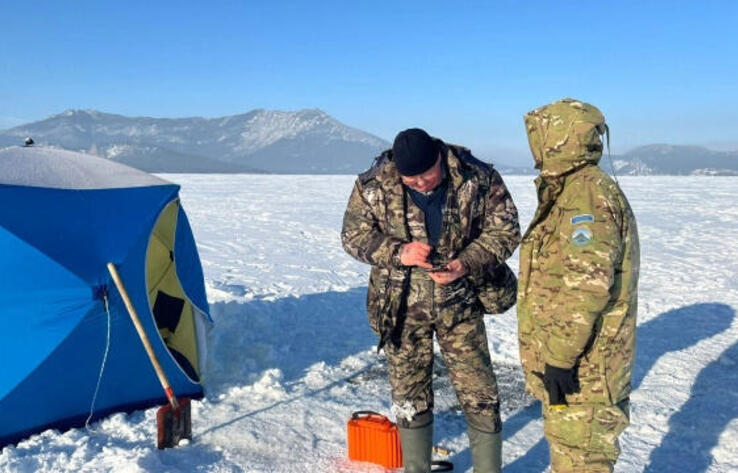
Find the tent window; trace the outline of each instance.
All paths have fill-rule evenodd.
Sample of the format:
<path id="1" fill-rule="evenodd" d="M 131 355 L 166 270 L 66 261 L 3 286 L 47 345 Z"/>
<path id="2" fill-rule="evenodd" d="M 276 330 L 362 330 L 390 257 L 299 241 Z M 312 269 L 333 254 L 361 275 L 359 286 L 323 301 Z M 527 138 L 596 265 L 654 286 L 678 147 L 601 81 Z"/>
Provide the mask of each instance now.
<path id="1" fill-rule="evenodd" d="M 195 320 L 195 311 L 191 303 L 187 298 L 177 274 L 174 248 L 176 239 L 177 220 L 179 209 L 179 201 L 175 200 L 168 204 L 158 218 L 149 242 L 147 256 L 147 288 L 150 306 L 160 335 L 172 357 L 189 378 L 196 382 L 200 381 L 199 370 L 198 336 Z"/>
<path id="2" fill-rule="evenodd" d="M 181 319 L 185 301 L 183 299 L 171 296 L 162 291 L 158 291 L 154 305 L 153 311 L 157 326 L 161 332 L 165 329 L 172 333 L 176 332 L 177 327 Z"/>

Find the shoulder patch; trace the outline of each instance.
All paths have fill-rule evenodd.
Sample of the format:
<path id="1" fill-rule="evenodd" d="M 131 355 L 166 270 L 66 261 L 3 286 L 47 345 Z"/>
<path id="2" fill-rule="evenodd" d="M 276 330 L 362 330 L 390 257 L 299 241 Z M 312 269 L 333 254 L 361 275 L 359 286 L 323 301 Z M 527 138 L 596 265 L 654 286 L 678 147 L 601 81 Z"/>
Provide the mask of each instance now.
<path id="1" fill-rule="evenodd" d="M 594 216 L 591 214 L 582 214 L 574 216 L 571 219 L 571 224 L 574 225 L 585 223 L 593 223 L 594 221 Z"/>
<path id="2" fill-rule="evenodd" d="M 592 240 L 592 234 L 588 227 L 579 227 L 573 231 L 572 236 L 571 234 L 571 239 L 574 244 L 578 246 L 585 246 L 589 244 Z"/>

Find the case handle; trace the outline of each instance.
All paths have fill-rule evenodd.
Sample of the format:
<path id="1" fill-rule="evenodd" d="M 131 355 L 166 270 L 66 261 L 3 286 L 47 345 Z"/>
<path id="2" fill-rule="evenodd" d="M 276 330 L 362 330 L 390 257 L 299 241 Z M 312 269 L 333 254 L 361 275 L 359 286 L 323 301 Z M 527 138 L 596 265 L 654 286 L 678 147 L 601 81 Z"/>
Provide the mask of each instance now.
<path id="1" fill-rule="evenodd" d="M 363 415 L 374 416 L 380 417 L 386 419 L 387 417 L 377 412 L 369 410 L 363 410 L 359 411 L 356 411 L 352 413 L 352 419 L 356 419 Z"/>

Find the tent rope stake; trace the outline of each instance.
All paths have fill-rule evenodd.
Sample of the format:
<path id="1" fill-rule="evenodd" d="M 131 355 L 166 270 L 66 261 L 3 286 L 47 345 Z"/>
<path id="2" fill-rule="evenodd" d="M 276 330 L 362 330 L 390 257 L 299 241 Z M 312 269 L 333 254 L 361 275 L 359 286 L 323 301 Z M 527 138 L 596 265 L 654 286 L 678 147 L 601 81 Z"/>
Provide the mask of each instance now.
<path id="1" fill-rule="evenodd" d="M 111 315 L 109 307 L 109 300 L 106 292 L 102 294 L 103 299 L 104 309 L 107 315 L 107 330 L 106 345 L 94 394 L 91 403 L 89 415 L 85 422 L 85 427 L 88 428 L 94 412 L 94 408 L 99 391 L 103 375 L 109 352 L 111 341 Z"/>

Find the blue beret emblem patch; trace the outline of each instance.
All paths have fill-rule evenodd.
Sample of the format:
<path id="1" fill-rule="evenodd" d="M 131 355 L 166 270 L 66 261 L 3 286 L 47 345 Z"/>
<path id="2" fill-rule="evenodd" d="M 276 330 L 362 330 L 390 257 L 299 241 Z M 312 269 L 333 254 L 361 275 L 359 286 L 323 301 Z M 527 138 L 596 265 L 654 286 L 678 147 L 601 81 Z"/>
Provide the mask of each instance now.
<path id="1" fill-rule="evenodd" d="M 580 227 L 575 229 L 571 237 L 573 243 L 578 246 L 584 246 L 588 244 L 592 241 L 592 234 L 590 230 L 586 227 Z"/>

